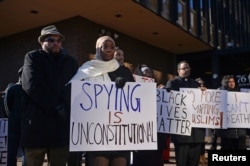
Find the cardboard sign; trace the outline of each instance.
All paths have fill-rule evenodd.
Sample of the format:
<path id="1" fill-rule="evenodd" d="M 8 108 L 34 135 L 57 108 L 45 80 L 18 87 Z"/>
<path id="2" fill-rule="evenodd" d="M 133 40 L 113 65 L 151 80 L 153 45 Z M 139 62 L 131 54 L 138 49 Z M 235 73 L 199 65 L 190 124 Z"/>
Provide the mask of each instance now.
<path id="1" fill-rule="evenodd" d="M 228 128 L 249 128 L 250 124 L 250 93 L 238 92 L 228 92 L 227 99 L 227 120 Z"/>
<path id="2" fill-rule="evenodd" d="M 6 166 L 7 164 L 7 145 L 8 129 L 8 119 L 6 118 L 0 118 L 0 155 L 1 153 L 0 158 L 0 165 L 2 166 Z"/>
<path id="3" fill-rule="evenodd" d="M 250 89 L 246 88 L 241 88 L 240 90 L 241 92 L 245 92 L 250 93 Z"/>
<path id="4" fill-rule="evenodd" d="M 227 128 L 226 115 L 227 91 L 223 90 L 219 90 L 207 89 L 203 91 L 201 89 L 195 88 L 181 88 L 180 91 L 186 93 L 191 98 L 190 101 L 192 102 L 187 103 L 187 107 L 190 113 L 191 111 L 192 113 L 192 127 L 205 128 Z"/>
<path id="5" fill-rule="evenodd" d="M 192 127 L 191 124 L 192 112 L 189 111 L 187 107 L 188 103 L 190 103 L 189 99 L 187 94 L 179 92 L 180 91 L 172 91 L 168 92 L 164 89 L 157 89 L 157 114 L 158 132 L 175 134 L 184 135 L 191 135 L 191 131 Z"/>
<path id="6" fill-rule="evenodd" d="M 71 113 L 70 136 L 70 151 L 108 151 L 117 150 L 144 150 L 157 149 L 157 133 L 156 110 L 156 83 L 147 84 L 149 83 L 127 82 L 123 89 L 117 89 L 114 83 L 110 82 L 98 82 L 76 81 L 72 81 L 71 102 Z"/>

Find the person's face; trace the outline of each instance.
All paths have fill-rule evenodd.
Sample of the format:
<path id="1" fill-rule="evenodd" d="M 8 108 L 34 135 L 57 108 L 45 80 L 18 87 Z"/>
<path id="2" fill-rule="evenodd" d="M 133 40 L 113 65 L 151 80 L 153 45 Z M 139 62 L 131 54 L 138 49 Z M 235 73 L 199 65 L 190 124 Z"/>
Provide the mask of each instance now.
<path id="1" fill-rule="evenodd" d="M 50 35 L 44 39 L 45 40 L 41 42 L 42 47 L 46 52 L 51 53 L 59 53 L 62 47 L 62 40 L 60 36 L 56 35 Z"/>
<path id="2" fill-rule="evenodd" d="M 124 58 L 123 51 L 119 50 L 116 50 L 114 54 L 114 56 L 120 65 L 123 65 L 124 61 Z"/>
<path id="3" fill-rule="evenodd" d="M 232 89 L 235 88 L 235 82 L 234 78 L 230 78 L 227 82 L 228 88 Z"/>
<path id="4" fill-rule="evenodd" d="M 198 82 L 202 88 L 204 86 L 204 82 L 201 80 L 198 81 Z"/>
<path id="5" fill-rule="evenodd" d="M 143 71 L 143 76 L 151 78 L 153 78 L 153 74 L 151 70 L 149 69 L 145 69 L 147 70 Z"/>
<path id="6" fill-rule="evenodd" d="M 114 58 L 115 47 L 113 43 L 114 42 L 112 42 L 109 40 L 108 40 L 104 42 L 101 48 L 101 57 L 104 61 L 108 61 Z"/>
<path id="7" fill-rule="evenodd" d="M 156 87 L 162 89 L 166 86 L 164 84 L 160 84 Z"/>
<path id="8" fill-rule="evenodd" d="M 190 76 L 190 73 L 191 69 L 189 65 L 190 64 L 185 63 L 181 63 L 178 69 L 177 68 L 178 75 L 182 78 L 186 78 Z"/>

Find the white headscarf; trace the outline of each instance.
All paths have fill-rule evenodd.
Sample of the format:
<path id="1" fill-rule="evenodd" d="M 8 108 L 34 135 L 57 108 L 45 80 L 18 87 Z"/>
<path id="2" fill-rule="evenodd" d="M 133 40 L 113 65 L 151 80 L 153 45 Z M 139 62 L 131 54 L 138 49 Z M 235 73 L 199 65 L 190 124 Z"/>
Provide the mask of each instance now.
<path id="1" fill-rule="evenodd" d="M 108 72 L 111 72 L 116 70 L 119 66 L 119 64 L 116 59 L 113 58 L 112 60 L 108 61 L 103 61 L 103 59 L 101 57 L 101 47 L 102 47 L 104 42 L 108 40 L 112 42 L 114 42 L 113 43 L 115 47 L 115 43 L 114 41 L 111 37 L 107 36 L 103 36 L 99 38 L 98 39 L 96 43 L 96 55 L 94 60 L 92 60 L 88 61 L 81 66 L 79 68 L 77 72 L 70 82 L 73 80 L 77 80 L 96 81 L 111 81 L 108 75 Z"/>
<path id="2" fill-rule="evenodd" d="M 99 60 L 100 60 L 104 61 L 103 60 L 101 56 L 101 49 L 105 41 L 109 40 L 110 41 L 114 44 L 114 48 L 115 46 L 115 41 L 109 36 L 101 36 L 103 37 L 99 37 L 96 42 L 96 51 L 95 58 Z"/>

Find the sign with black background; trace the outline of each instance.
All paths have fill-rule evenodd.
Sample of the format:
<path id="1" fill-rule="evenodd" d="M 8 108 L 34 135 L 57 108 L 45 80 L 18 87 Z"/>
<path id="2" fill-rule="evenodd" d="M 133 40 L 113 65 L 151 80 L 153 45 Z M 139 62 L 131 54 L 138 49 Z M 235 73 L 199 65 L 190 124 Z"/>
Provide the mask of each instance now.
<path id="1" fill-rule="evenodd" d="M 223 166 L 221 165 L 230 166 L 249 166 L 250 164 L 250 151 L 246 150 L 208 150 L 208 166 Z"/>
<path id="2" fill-rule="evenodd" d="M 234 75 L 235 78 L 239 87 L 242 88 L 250 88 L 250 73 L 248 74 L 238 74 Z"/>

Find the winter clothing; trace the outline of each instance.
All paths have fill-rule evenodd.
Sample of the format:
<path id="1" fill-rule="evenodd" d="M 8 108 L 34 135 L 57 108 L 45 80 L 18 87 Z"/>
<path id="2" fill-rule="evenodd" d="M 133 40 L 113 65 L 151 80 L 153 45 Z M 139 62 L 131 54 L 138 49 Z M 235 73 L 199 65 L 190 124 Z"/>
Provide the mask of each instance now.
<path id="1" fill-rule="evenodd" d="M 22 113 L 23 112 L 22 107 L 23 109 L 22 101 L 24 94 L 24 92 L 22 88 L 21 82 L 18 82 L 10 87 L 6 90 L 5 99 L 5 107 L 8 117 L 8 133 L 7 160 L 7 165 L 10 166 L 16 166 L 17 160 L 17 156 L 20 145 L 21 133 Z"/>
<path id="2" fill-rule="evenodd" d="M 217 133 L 218 137 L 221 137 L 221 150 L 246 150 L 246 138 L 247 132 L 246 128 L 228 128 L 226 129 L 216 129 L 216 135 Z M 219 88 L 220 90 L 237 91 L 239 92 L 239 89 L 237 87 L 233 88 L 229 88 L 227 85 L 227 81 L 231 78 L 232 79 L 234 78 L 230 76 L 225 76 L 225 78 L 226 78 L 222 84 L 222 87 Z"/>
<path id="3" fill-rule="evenodd" d="M 205 129 L 203 128 L 192 128 L 191 135 L 189 136 L 171 134 L 171 139 L 173 140 L 175 148 L 175 153 L 177 164 L 177 166 L 185 166 L 187 165 L 198 166 L 199 160 L 200 158 L 202 145 L 204 141 L 205 137 Z M 181 87 L 182 88 L 197 88 L 200 86 L 198 82 L 192 79 L 188 78 L 182 78 L 179 76 L 169 81 L 168 80 L 166 87 L 167 91 L 172 90 L 179 91 Z"/>
<path id="4" fill-rule="evenodd" d="M 111 37 L 107 36 L 103 36 L 99 38 L 98 39 L 96 43 L 96 50 L 95 59 L 86 62 L 82 65 L 79 68 L 77 72 L 74 76 L 70 81 L 74 80 L 97 81 L 108 82 L 115 81 L 116 83 L 117 88 L 123 88 L 123 85 L 124 87 L 126 81 L 133 82 L 134 82 L 134 79 L 131 72 L 130 72 L 128 68 L 121 66 L 119 66 L 119 64 L 116 59 L 112 58 L 112 57 L 108 60 L 103 60 L 102 57 L 102 48 L 106 41 L 109 41 L 113 43 L 113 47 L 115 48 L 115 43 L 113 39 Z M 95 163 L 102 163 L 106 161 L 109 161 L 109 163 L 116 162 L 117 164 L 115 165 L 120 165 L 129 164 L 130 152 L 131 151 L 92 151 L 86 153 L 86 157 L 87 165 L 92 165 Z M 111 54 L 113 50 L 110 47 L 108 51 Z"/>
<path id="5" fill-rule="evenodd" d="M 63 36 L 60 32 L 59 33 L 56 27 L 54 26 L 56 25 L 51 25 L 49 26 L 48 26 L 44 28 L 41 30 L 41 34 L 38 38 L 38 42 L 40 43 L 40 42 L 44 41 L 45 38 L 49 35 L 56 35 L 60 36 L 62 40 L 65 40 L 64 34 Z"/>
<path id="6" fill-rule="evenodd" d="M 171 139 L 175 142 L 182 143 L 202 143 L 204 142 L 205 134 L 205 129 L 203 128 L 192 128 L 192 131 L 190 136 L 176 135 L 175 134 L 171 135 Z M 170 90 L 174 90 L 179 91 L 179 88 L 198 88 L 199 86 L 199 82 L 198 84 L 195 80 L 188 78 L 183 79 L 179 77 L 177 77 L 172 80 L 168 81 L 166 88 Z"/>
<path id="7" fill-rule="evenodd" d="M 73 77 L 77 70 L 78 66 L 75 60 L 70 56 L 61 52 L 56 55 L 51 53 L 48 53 L 41 49 L 29 52 L 25 56 L 22 79 L 22 86 L 26 94 L 24 101 L 24 109 L 25 117 L 23 129 L 23 134 L 21 144 L 23 147 L 34 148 L 57 147 L 69 146 L 69 136 L 70 94 L 70 87 L 64 85 Z"/>

